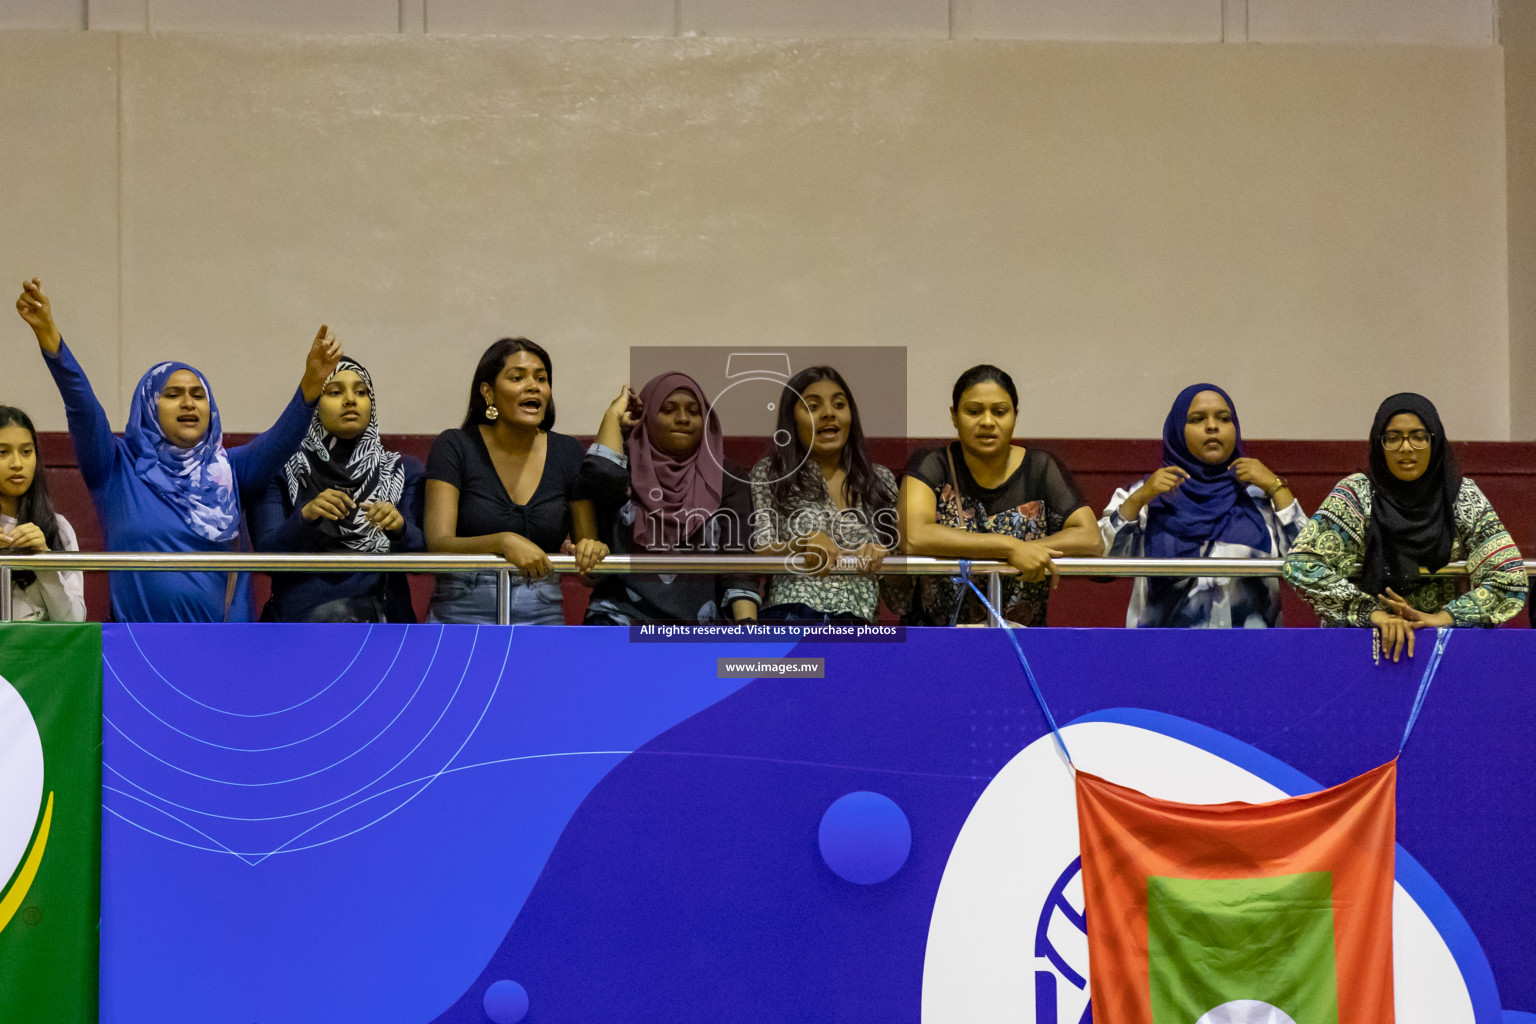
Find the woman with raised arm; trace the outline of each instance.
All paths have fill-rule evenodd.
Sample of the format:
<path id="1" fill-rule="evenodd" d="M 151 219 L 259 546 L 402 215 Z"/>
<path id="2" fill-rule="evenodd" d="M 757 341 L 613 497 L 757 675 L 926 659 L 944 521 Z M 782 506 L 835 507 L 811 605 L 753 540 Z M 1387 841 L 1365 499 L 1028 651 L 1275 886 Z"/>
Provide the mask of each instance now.
<path id="1" fill-rule="evenodd" d="M 717 416 L 709 408 L 702 389 L 689 375 L 673 372 L 655 376 L 637 395 L 626 385 L 609 407 L 583 464 L 583 477 L 596 508 L 600 534 L 617 554 L 750 554 L 748 531 L 753 504 L 744 468 L 720 457 L 723 433 Z M 755 619 L 759 602 L 757 580 L 753 574 L 608 574 L 597 581 L 584 619 L 586 625 L 625 625 L 653 622 L 698 623 Z"/>
<path id="2" fill-rule="evenodd" d="M 218 408 L 205 377 L 184 362 L 163 362 L 149 369 L 133 392 L 124 438 L 116 438 L 84 372 L 59 333 L 38 279 L 24 283 L 16 308 L 35 334 L 62 397 L 81 473 L 91 494 L 110 552 L 215 552 L 240 550 L 242 509 L 258 500 L 268 481 L 300 444 L 322 386 L 339 359 L 340 345 L 322 325 L 311 346 L 300 385 L 274 426 L 243 446 L 226 450 Z M 117 621 L 221 622 L 251 620 L 252 596 L 248 573 L 154 571 L 111 573 L 112 612 Z"/>
<path id="3" fill-rule="evenodd" d="M 31 419 L 20 409 L 0 405 L 0 553 L 9 554 L 50 551 L 78 551 L 78 545 L 72 525 L 55 510 L 48 493 L 47 478 Z M 85 619 L 83 572 L 75 571 L 17 569 L 11 572 L 11 621 L 79 622 Z"/>
<path id="4" fill-rule="evenodd" d="M 384 448 L 379 434 L 376 395 L 371 376 L 361 364 L 344 356 L 325 384 L 303 445 L 271 482 L 261 502 L 250 510 L 251 532 L 258 550 L 310 553 L 330 552 L 378 555 L 426 550 L 421 519 L 424 469 L 419 460 Z M 350 573 L 273 573 L 271 598 L 262 616 L 264 621 L 290 622 L 415 623 L 408 578 L 402 573 L 357 572 Z"/>
<path id="5" fill-rule="evenodd" d="M 1238 417 L 1229 395 L 1216 385 L 1201 383 L 1185 388 L 1176 398 L 1164 423 L 1162 467 L 1130 488 L 1116 491 L 1099 522 L 1108 557 L 1196 558 L 1283 558 L 1300 530 L 1306 516 L 1283 480 L 1245 452 Z M 1271 627 L 1281 625 L 1280 581 L 1258 577 L 1188 578 L 1136 577 L 1127 614 L 1127 627 Z"/>
<path id="6" fill-rule="evenodd" d="M 464 424 L 441 434 L 433 443 L 427 466 L 425 526 L 428 549 L 435 552 L 497 554 L 519 571 L 512 581 L 511 620 L 514 624 L 557 625 L 564 622 L 561 587 L 548 559 L 570 536 L 579 570 L 589 569 L 607 555 L 607 546 L 597 540 L 593 508 L 578 489 L 583 457 L 580 441 L 553 431 L 552 364 L 547 352 L 531 340 L 501 339 L 488 347 L 475 370 Z M 497 621 L 497 571 L 439 574 L 427 617 L 430 622 L 492 624 Z"/>
<path id="7" fill-rule="evenodd" d="M 1434 404 L 1419 394 L 1399 393 L 1381 403 L 1370 431 L 1369 473 L 1356 473 L 1340 481 L 1301 531 L 1286 559 L 1283 575 L 1312 604 L 1325 626 L 1372 627 L 1376 652 L 1397 661 L 1404 649 L 1413 657 L 1415 630 L 1452 626 L 1497 626 L 1519 613 L 1526 599 L 1528 584 L 1521 555 L 1487 498 L 1470 478 L 1463 477 Z M 1437 570 L 1457 559 L 1465 559 L 1471 586 L 1462 594 L 1455 578 L 1421 576 L 1420 569 Z"/>
<path id="8" fill-rule="evenodd" d="M 1046 451 L 1011 444 L 1017 416 L 1017 391 L 1008 373 L 984 363 L 963 372 L 952 389 L 951 417 L 959 438 L 943 448 L 917 451 L 910 459 L 900 492 L 901 535 L 906 553 L 947 558 L 1006 561 L 1019 571 L 1003 577 L 1003 606 L 999 610 L 1007 621 L 1024 626 L 1045 625 L 1049 592 L 1056 578 L 1055 557 L 1101 557 L 1104 545 L 1093 516 L 1067 469 Z M 948 577 L 920 576 L 909 621 L 913 626 L 983 622 L 987 613 L 975 596 Z"/>
<path id="9" fill-rule="evenodd" d="M 872 461 L 852 392 L 839 372 L 830 366 L 812 366 L 789 379 L 777 404 L 775 444 L 771 454 L 754 465 L 750 478 L 753 501 L 752 546 L 757 552 L 785 557 L 803 555 L 807 571 L 777 574 L 769 580 L 768 606 L 759 614 L 762 619 L 874 621 L 881 596 L 877 574 L 885 557 L 896 544 L 896 480 L 889 469 Z M 843 556 L 855 557 L 864 576 L 827 574 Z"/>

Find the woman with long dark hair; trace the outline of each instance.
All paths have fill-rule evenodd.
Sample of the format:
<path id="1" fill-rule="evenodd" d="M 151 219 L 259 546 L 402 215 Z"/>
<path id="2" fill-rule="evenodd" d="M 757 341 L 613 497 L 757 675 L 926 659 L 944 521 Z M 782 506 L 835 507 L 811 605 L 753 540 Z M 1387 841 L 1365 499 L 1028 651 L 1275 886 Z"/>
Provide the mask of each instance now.
<path id="1" fill-rule="evenodd" d="M 872 461 L 852 390 L 835 368 L 812 365 L 788 381 L 776 406 L 777 420 L 772 453 L 754 465 L 750 478 L 753 501 L 752 546 L 757 552 L 787 557 L 801 555 L 805 570 L 775 575 L 769 581 L 768 603 L 759 616 L 765 619 L 851 619 L 872 621 L 877 615 L 881 589 L 875 578 L 886 555 L 896 547 L 896 479 L 889 469 Z M 828 571 L 843 558 L 854 558 L 865 576 L 828 575 Z"/>
<path id="2" fill-rule="evenodd" d="M 72 525 L 55 510 L 48 492 L 47 478 L 32 421 L 22 410 L 0 404 L 0 549 L 8 554 L 38 551 L 78 551 L 78 545 Z M 12 621 L 84 621 L 85 615 L 83 573 L 78 571 L 32 570 L 23 568 L 12 570 Z"/>
<path id="3" fill-rule="evenodd" d="M 541 346 L 525 338 L 506 338 L 493 343 L 481 357 L 472 380 L 467 412 L 461 427 L 446 431 L 433 442 L 426 469 L 425 535 L 428 549 L 435 552 L 497 554 L 518 570 L 511 597 L 513 623 L 551 625 L 564 622 L 560 585 L 548 559 L 570 536 L 579 570 L 589 569 L 609 553 L 606 545 L 596 539 L 596 519 L 578 486 L 584 453 L 578 440 L 555 432 L 551 357 Z M 428 622 L 495 624 L 496 620 L 496 571 L 439 574 L 428 614 Z"/>
<path id="4" fill-rule="evenodd" d="M 1452 626 L 1497 626 L 1519 613 L 1529 589 L 1522 556 L 1487 498 L 1472 480 L 1462 475 L 1435 406 L 1421 394 L 1401 393 L 1382 401 L 1370 430 L 1369 473 L 1356 473 L 1340 481 L 1302 530 L 1285 561 L 1284 576 L 1316 610 L 1324 626 L 1372 627 L 1376 652 L 1397 661 L 1405 647 L 1412 658 L 1416 629 Z M 1466 559 L 1471 587 L 1461 594 L 1454 578 L 1421 576 L 1420 569 L 1437 570 L 1456 559 Z"/>
<path id="5" fill-rule="evenodd" d="M 909 462 L 900 497 L 902 537 L 907 553 L 937 557 L 1008 561 L 1019 573 L 1004 577 L 1002 616 L 1008 621 L 1027 626 L 1045 624 L 1050 585 L 1056 574 L 1055 556 L 1102 557 L 1103 543 L 1094 517 L 1067 469 L 1043 449 L 1013 445 L 1019 396 L 1010 375 L 995 366 L 984 364 L 967 369 L 953 386 L 951 416 L 959 438 L 943 448 L 917 451 Z M 946 577 L 921 577 L 909 621 L 918 626 L 981 622 L 987 615 L 974 596 Z"/>

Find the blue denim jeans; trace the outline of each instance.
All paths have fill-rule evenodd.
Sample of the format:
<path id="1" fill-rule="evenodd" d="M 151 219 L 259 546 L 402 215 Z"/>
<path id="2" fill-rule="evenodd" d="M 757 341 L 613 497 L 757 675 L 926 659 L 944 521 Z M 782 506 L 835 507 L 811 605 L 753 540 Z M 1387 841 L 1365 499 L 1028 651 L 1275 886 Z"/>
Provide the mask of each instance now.
<path id="1" fill-rule="evenodd" d="M 497 571 L 438 574 L 426 619 L 430 623 L 455 624 L 496 624 Z M 562 594 L 558 577 L 552 575 L 530 582 L 514 572 L 511 576 L 511 624 L 544 625 L 559 625 L 564 623 Z"/>

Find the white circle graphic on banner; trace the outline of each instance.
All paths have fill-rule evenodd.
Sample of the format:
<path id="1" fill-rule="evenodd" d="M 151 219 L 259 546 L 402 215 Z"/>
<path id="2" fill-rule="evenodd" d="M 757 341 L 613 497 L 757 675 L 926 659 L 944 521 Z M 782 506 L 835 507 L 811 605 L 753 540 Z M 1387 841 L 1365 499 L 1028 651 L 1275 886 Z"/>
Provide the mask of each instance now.
<path id="1" fill-rule="evenodd" d="M 1296 1024 L 1292 1017 L 1279 1008 L 1261 1000 L 1233 1000 L 1215 1007 L 1201 1016 L 1195 1024 Z"/>
<path id="2" fill-rule="evenodd" d="M 43 794 L 44 762 L 41 739 L 30 709 L 18 691 L 4 678 L 0 676 L 0 887 L 8 881 L 25 855 L 36 825 Z"/>

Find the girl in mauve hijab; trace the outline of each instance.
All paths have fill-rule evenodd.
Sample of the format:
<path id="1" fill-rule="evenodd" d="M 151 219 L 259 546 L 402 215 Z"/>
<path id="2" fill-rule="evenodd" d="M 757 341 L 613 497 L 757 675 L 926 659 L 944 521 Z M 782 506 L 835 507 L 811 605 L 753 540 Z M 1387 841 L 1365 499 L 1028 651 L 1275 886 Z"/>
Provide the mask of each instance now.
<path id="1" fill-rule="evenodd" d="M 1176 398 L 1164 423 L 1162 467 L 1148 477 L 1115 493 L 1099 522 L 1108 557 L 1199 558 L 1277 558 L 1286 554 L 1306 517 L 1283 480 L 1258 460 L 1246 455 L 1235 405 L 1223 389 L 1204 382 L 1185 388 Z M 1127 627 L 1269 627 L 1281 625 L 1280 581 L 1270 578 L 1137 578 L 1127 614 Z"/>
<path id="2" fill-rule="evenodd" d="M 596 506 L 599 536 L 615 554 L 668 554 L 684 552 L 748 555 L 752 502 L 746 469 L 712 454 L 721 452 L 722 430 L 699 385 L 685 373 L 664 373 L 647 382 L 638 395 L 626 385 L 609 407 L 582 467 L 582 484 Z M 755 618 L 759 601 L 757 579 L 749 575 L 634 574 L 598 578 L 585 618 L 587 625 L 622 625 L 658 621 L 691 623 Z"/>
<path id="3" fill-rule="evenodd" d="M 1369 472 L 1354 474 L 1340 481 L 1302 530 L 1285 562 L 1284 576 L 1316 609 L 1325 626 L 1373 627 L 1376 653 L 1398 661 L 1404 648 L 1412 658 L 1415 631 L 1427 627 L 1500 625 L 1519 612 L 1525 602 L 1528 585 L 1522 557 L 1487 498 L 1470 478 L 1463 477 L 1434 404 L 1419 394 L 1402 393 L 1386 398 L 1377 411 L 1370 433 Z M 1420 569 L 1437 570 L 1458 558 L 1467 561 L 1469 588 L 1453 577 L 1422 577 Z"/>

